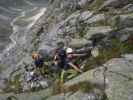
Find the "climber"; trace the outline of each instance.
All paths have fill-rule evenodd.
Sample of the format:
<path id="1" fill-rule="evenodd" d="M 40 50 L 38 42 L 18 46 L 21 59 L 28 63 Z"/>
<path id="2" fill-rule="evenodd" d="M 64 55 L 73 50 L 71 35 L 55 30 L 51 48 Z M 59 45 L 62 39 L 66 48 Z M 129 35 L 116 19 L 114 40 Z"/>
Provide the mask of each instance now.
<path id="1" fill-rule="evenodd" d="M 62 67 L 63 69 L 65 59 L 66 57 L 66 55 L 64 47 L 64 43 L 62 42 L 58 42 L 57 45 L 57 47 L 54 51 L 53 64 L 53 65 L 52 69 L 55 74 L 59 74 L 61 70 Z"/>
<path id="2" fill-rule="evenodd" d="M 60 43 L 57 43 L 58 48 L 57 48 L 54 58 L 54 64 L 57 70 L 57 71 L 61 69 L 63 69 L 62 73 L 61 74 L 61 81 L 64 77 L 64 72 L 65 72 L 71 67 L 78 72 L 82 73 L 81 72 L 83 71 L 79 69 L 81 68 L 79 68 L 70 61 L 70 59 L 68 59 L 67 54 L 67 53 L 64 47 L 64 43 L 62 42 L 58 42 Z"/>
<path id="3" fill-rule="evenodd" d="M 58 50 L 57 48 L 56 53 L 54 59 L 54 63 L 55 65 L 63 67 L 64 70 L 66 70 L 70 67 L 69 66 L 73 68 L 78 72 L 82 72 L 78 67 L 71 63 L 72 62 L 68 59 L 66 51 L 64 47 L 64 43 L 62 42 L 60 42 L 56 45 L 58 45 Z"/>
<path id="4" fill-rule="evenodd" d="M 75 52 L 75 50 L 74 52 L 72 48 L 67 48 L 66 51 L 67 55 L 67 59 L 70 60 L 68 61 L 72 63 L 70 64 L 77 66 L 79 69 L 80 67 L 80 65 L 79 65 L 74 62 L 77 57 L 81 57 L 79 58 L 84 57 L 88 54 L 86 52 L 78 53 Z"/>
<path id="5" fill-rule="evenodd" d="M 89 54 L 85 51 L 79 52 L 73 51 L 73 49 L 72 48 L 68 48 L 66 49 L 67 57 L 67 58 L 72 59 L 76 58 L 77 57 L 84 57 Z"/>
<path id="6" fill-rule="evenodd" d="M 33 52 L 32 55 L 32 57 L 34 61 L 35 66 L 38 67 L 42 67 L 44 62 L 44 61 L 39 53 L 35 52 Z"/>
<path id="7" fill-rule="evenodd" d="M 44 59 L 39 53 L 35 52 L 32 53 L 32 58 L 34 61 L 35 66 L 37 71 L 39 71 L 42 76 L 45 74 L 44 65 Z"/>

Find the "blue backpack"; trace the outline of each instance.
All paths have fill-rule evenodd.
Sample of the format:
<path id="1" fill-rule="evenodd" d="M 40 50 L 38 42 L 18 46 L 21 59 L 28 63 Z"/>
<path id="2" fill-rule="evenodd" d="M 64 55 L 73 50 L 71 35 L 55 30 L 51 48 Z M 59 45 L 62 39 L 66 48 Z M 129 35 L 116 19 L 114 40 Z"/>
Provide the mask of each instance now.
<path id="1" fill-rule="evenodd" d="M 66 54 L 66 50 L 64 49 L 59 49 L 58 52 L 57 52 L 59 57 L 61 61 L 66 59 L 67 55 Z"/>

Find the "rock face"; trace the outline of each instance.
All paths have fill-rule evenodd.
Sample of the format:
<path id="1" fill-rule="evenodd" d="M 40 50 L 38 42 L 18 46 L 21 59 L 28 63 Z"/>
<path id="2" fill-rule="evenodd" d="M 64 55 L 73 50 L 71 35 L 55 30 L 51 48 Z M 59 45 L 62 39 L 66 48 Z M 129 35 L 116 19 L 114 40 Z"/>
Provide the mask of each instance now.
<path id="1" fill-rule="evenodd" d="M 2 64 L 8 69 L 12 70 L 17 64 L 17 67 L 22 65 L 23 67 L 23 62 L 24 62 L 28 61 L 25 59 L 31 59 L 30 55 L 32 51 L 40 49 L 44 49 L 51 50 L 56 46 L 56 42 L 60 40 L 63 40 L 67 45 L 71 45 L 74 47 L 81 47 L 82 44 L 84 45 L 85 44 L 90 43 L 89 38 L 93 35 L 98 33 L 107 35 L 112 31 L 117 28 L 121 29 L 119 31 L 123 30 L 126 28 L 132 27 L 132 12 L 128 11 L 128 7 L 124 7 L 128 4 L 128 5 L 133 3 L 129 0 L 129 2 L 125 1 L 118 3 L 118 4 L 122 6 L 122 9 L 126 9 L 122 12 L 121 8 L 120 11 L 114 8 L 114 10 L 110 10 L 108 11 L 109 13 L 103 11 L 96 13 L 93 7 L 97 6 L 99 6 L 95 8 L 97 8 L 106 2 L 102 2 L 98 4 L 97 0 L 62 0 L 61 2 L 58 0 L 53 0 L 49 5 L 44 15 L 43 14 L 40 18 L 30 30 L 24 34 L 25 39 L 25 43 L 17 42 L 15 46 L 11 49 L 9 51 L 5 51 L 1 59 L 1 64 Z M 77 45 L 78 41 L 77 43 L 74 41 L 79 39 L 81 39 L 80 43 L 81 45 Z M 111 1 L 114 2 L 120 2 L 117 0 Z M 92 10 L 88 10 L 90 6 Z M 17 33 L 18 37 L 21 33 Z M 16 39 L 23 38 L 21 36 Z M 7 76 L 11 75 L 10 74 L 9 72 Z M 119 12 L 115 14 L 113 14 L 115 12 Z M 85 5 L 87 5 L 87 10 Z M 124 3 L 124 5 L 122 4 L 120 3 Z"/>
<path id="2" fill-rule="evenodd" d="M 18 95 L 13 93 L 2 95 L 0 93 L 0 100 L 7 100 L 7 98 L 13 96 L 19 100 L 25 100 L 23 99 L 30 100 L 40 100 L 44 98 L 42 97 L 46 97 L 49 96 L 51 92 L 49 92 L 51 91 L 47 89 L 45 90 L 34 93 L 28 93 L 20 94 Z"/>
<path id="3" fill-rule="evenodd" d="M 132 94 L 133 90 L 132 88 L 133 82 L 132 78 L 133 76 L 132 72 L 133 68 L 132 65 L 133 67 L 133 58 L 132 60 L 133 55 L 124 55 L 123 58 L 116 58 L 109 61 L 105 64 L 103 65 L 107 67 L 107 71 L 105 72 L 106 88 L 106 93 L 108 97 L 109 100 L 132 100 L 133 98 Z M 90 80 L 88 81 L 94 82 L 99 84 L 103 84 L 104 82 L 104 78 L 103 74 L 104 70 L 104 67 L 99 67 L 101 68 L 97 68 L 93 70 L 89 71 L 74 79 L 66 83 L 68 85 L 74 84 L 79 82 L 81 81 L 85 81 Z"/>
<path id="4" fill-rule="evenodd" d="M 105 35 L 112 31 L 112 29 L 108 26 L 101 26 L 103 27 L 99 26 L 101 27 L 91 27 L 85 36 L 86 37 L 89 39 L 90 39 L 92 35 L 100 33 L 101 34 L 105 34 Z"/>
<path id="5" fill-rule="evenodd" d="M 132 87 L 133 83 L 132 79 L 133 75 L 132 70 L 133 70 L 132 65 L 133 67 L 133 55 L 131 54 L 126 54 L 128 55 L 123 55 L 122 58 L 116 58 L 112 59 L 106 63 L 105 62 L 104 66 L 98 66 L 100 67 L 86 72 L 71 80 L 65 83 L 66 86 L 70 86 L 74 84 L 76 84 L 80 82 L 88 81 L 94 83 L 95 83 L 102 86 L 104 83 L 104 77 L 105 79 L 106 86 L 105 88 L 106 94 L 109 100 L 132 100 L 133 95 L 132 94 L 133 90 Z M 23 94 L 15 95 L 19 100 L 23 100 L 25 98 L 28 100 L 40 100 L 41 98 L 42 97 L 47 99 L 45 100 L 65 100 L 63 99 L 72 100 L 88 100 L 88 98 L 90 98 L 89 100 L 103 100 L 99 98 L 98 98 L 97 94 L 94 94 L 98 92 L 88 93 L 84 93 L 80 91 L 77 91 L 77 92 L 73 94 L 69 93 L 56 95 L 54 96 L 49 96 L 51 95 L 51 91 L 50 89 L 46 89 L 46 90 L 31 94 Z M 105 71 L 104 67 L 108 68 L 107 69 L 105 73 L 104 69 Z M 4 96 L 5 97 L 3 98 L 10 96 L 11 94 L 6 95 L 8 96 Z M 0 95 L 1 99 L 3 96 L 1 96 Z"/>
<path id="6" fill-rule="evenodd" d="M 107 36 L 115 36 L 123 42 L 132 36 L 133 32 L 133 6 L 132 8 L 133 3 L 132 0 L 51 0 L 48 7 L 46 11 L 34 25 L 30 29 L 26 31 L 22 37 L 18 31 L 18 35 L 17 40 L 24 38 L 25 42 L 22 43 L 18 41 L 10 50 L 3 52 L 0 62 L 4 67 L 0 75 L 8 79 L 13 71 L 19 68 L 20 73 L 24 73 L 24 63 L 30 64 L 32 63 L 31 54 L 32 51 L 36 51 L 42 49 L 49 51 L 51 51 L 55 48 L 58 41 L 65 41 L 66 46 L 70 46 L 74 48 L 78 48 L 83 47 L 89 44 L 90 45 L 93 41 L 89 39 L 96 34 Z M 105 70 L 103 67 L 98 68 L 88 71 L 73 79 L 67 82 L 66 85 L 71 85 L 77 83 L 81 81 L 89 81 L 97 84 L 101 86 L 105 86 L 104 81 L 107 85 L 106 89 L 106 93 L 109 99 L 110 100 L 132 100 L 132 84 L 133 86 L 132 79 L 132 69 L 133 63 L 131 55 L 125 56 L 126 57 L 113 59 L 109 61 L 105 64 L 107 67 L 106 76 L 106 80 L 103 75 Z M 30 95 L 26 94 L 14 95 L 22 100 L 26 99 L 27 100 L 40 100 L 42 96 L 47 100 L 63 100 L 66 96 L 59 95 L 50 97 L 48 96 L 51 92 L 42 91 L 35 93 Z M 89 95 L 93 95 L 90 93 L 81 93 L 81 91 L 77 91 L 76 93 L 71 95 L 67 97 L 67 100 L 88 100 Z M 1 99 L 8 96 L 11 94 L 7 94 L 7 96 L 0 96 Z M 0 81 L 0 84 L 4 84 Z M 96 100 L 95 99 L 89 99 L 91 100 Z M 79 96 L 84 97 L 80 98 Z"/>
<path id="7" fill-rule="evenodd" d="M 70 100 L 101 100 L 97 97 L 96 96 L 94 93 L 83 93 L 80 91 L 77 92 L 72 95 L 66 94 L 66 96 L 62 95 L 59 95 L 51 97 L 45 100 L 65 100 L 63 99 Z"/>
<path id="8" fill-rule="evenodd" d="M 131 59 L 130 58 L 131 54 L 130 56 L 124 56 L 127 58 L 124 58 L 114 59 L 108 62 L 107 65 L 108 69 L 107 76 L 108 81 L 109 79 L 109 83 L 108 86 L 109 84 L 107 91 L 106 90 L 109 100 L 131 100 L 133 99 L 132 96 L 133 89 L 132 88 L 133 83 L 132 78 L 133 74 L 132 73 L 133 60 Z"/>
<path id="9" fill-rule="evenodd" d="M 132 100 L 133 98 L 133 93 L 132 95 L 133 91 L 132 87 L 133 85 L 133 81 L 132 79 L 133 75 L 132 70 L 133 72 L 133 58 L 132 60 L 133 55 L 123 55 L 123 58 L 116 58 L 109 61 L 105 64 L 103 65 L 107 67 L 107 71 L 105 72 L 106 88 L 106 93 L 108 97 L 109 100 Z M 92 82 L 98 83 L 99 84 L 103 84 L 104 82 L 104 78 L 103 74 L 104 70 L 104 67 L 99 67 L 101 68 L 97 68 L 93 70 L 87 72 L 66 83 L 67 85 L 71 85 L 82 81 L 86 81 L 88 80 Z M 80 98 L 79 100 L 81 100 Z"/>
<path id="10" fill-rule="evenodd" d="M 112 7 L 119 8 L 123 6 L 128 4 L 129 3 L 131 2 L 128 0 L 123 1 L 125 0 L 108 0 L 103 4 L 105 8 L 106 7 Z"/>

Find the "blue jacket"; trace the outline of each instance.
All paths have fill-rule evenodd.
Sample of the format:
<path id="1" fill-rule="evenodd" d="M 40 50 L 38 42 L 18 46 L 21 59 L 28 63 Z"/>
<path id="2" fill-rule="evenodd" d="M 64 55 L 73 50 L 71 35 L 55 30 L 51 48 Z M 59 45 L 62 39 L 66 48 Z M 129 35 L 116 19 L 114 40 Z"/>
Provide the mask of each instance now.
<path id="1" fill-rule="evenodd" d="M 44 61 L 44 59 L 43 58 L 39 58 L 35 60 L 35 62 L 34 60 L 35 66 L 41 68 L 39 67 L 43 67 Z"/>

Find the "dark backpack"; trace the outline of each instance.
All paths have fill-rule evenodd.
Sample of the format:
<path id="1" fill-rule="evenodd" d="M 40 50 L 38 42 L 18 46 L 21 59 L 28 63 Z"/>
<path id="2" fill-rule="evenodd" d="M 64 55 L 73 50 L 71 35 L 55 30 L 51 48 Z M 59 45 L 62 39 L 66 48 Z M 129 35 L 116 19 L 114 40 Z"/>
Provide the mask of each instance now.
<path id="1" fill-rule="evenodd" d="M 62 60 L 66 59 L 67 55 L 66 54 L 66 50 L 64 49 L 58 49 L 57 52 L 58 55 L 60 60 Z"/>

